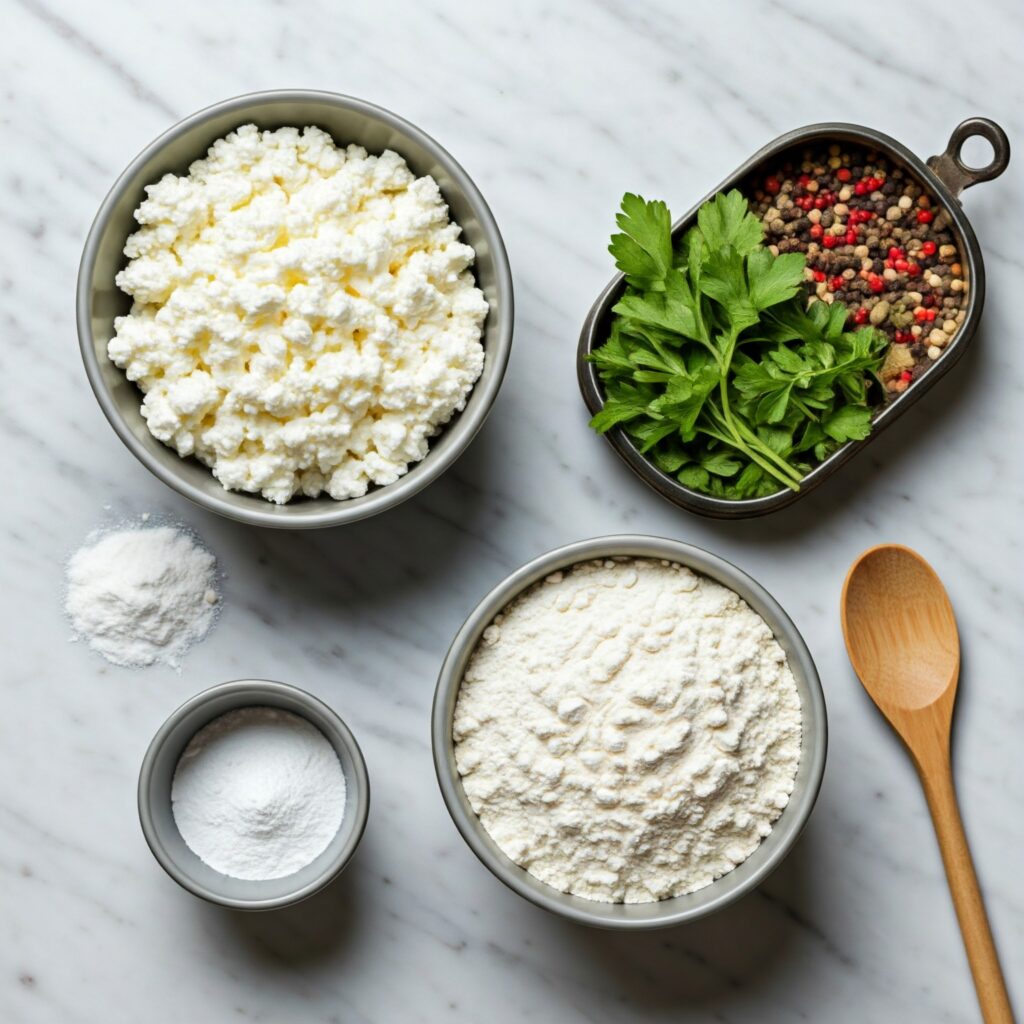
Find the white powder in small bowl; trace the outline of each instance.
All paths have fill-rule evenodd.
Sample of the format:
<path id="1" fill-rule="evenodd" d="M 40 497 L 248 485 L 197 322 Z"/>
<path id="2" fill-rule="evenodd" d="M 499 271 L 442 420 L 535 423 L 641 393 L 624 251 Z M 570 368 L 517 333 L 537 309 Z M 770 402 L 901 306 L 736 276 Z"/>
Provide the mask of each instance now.
<path id="1" fill-rule="evenodd" d="M 179 670 L 186 651 L 205 637 L 216 620 L 219 603 L 215 557 L 187 531 L 171 526 L 121 528 L 92 534 L 68 562 L 65 608 L 73 626 L 75 639 L 81 639 L 110 662 L 123 667 L 142 667 L 161 662 Z"/>
<path id="2" fill-rule="evenodd" d="M 327 848 L 343 822 L 347 783 L 336 751 L 319 729 L 299 715 L 269 707 L 249 707 L 227 712 L 198 731 L 181 755 L 172 782 L 172 811 L 177 828 L 188 847 L 209 866 L 224 875 L 247 880 L 268 880 L 290 876 L 315 860 Z"/>

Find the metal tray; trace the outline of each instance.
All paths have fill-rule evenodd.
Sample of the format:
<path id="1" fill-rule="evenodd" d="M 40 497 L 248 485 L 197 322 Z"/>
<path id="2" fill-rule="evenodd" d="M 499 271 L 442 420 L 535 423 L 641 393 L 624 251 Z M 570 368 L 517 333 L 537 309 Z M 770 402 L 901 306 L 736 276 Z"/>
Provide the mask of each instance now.
<path id="1" fill-rule="evenodd" d="M 692 512 L 715 518 L 738 519 L 763 515 L 787 506 L 813 490 L 874 439 L 953 367 L 976 332 L 984 301 L 985 281 L 982 253 L 976 237 L 957 197 L 963 189 L 999 176 L 1009 163 L 1010 147 L 1005 131 L 991 120 L 977 117 L 963 121 L 953 132 L 943 153 L 924 162 L 895 139 L 872 129 L 848 123 L 818 123 L 785 133 L 758 151 L 672 226 L 675 240 L 694 222 L 698 208 L 716 193 L 740 186 L 766 163 L 777 161 L 784 151 L 809 144 L 849 143 L 881 151 L 895 164 L 910 172 L 948 209 L 969 288 L 964 322 L 935 365 L 906 391 L 877 411 L 872 432 L 864 441 L 846 442 L 802 480 L 799 492 L 786 489 L 761 498 L 740 500 L 720 499 L 692 490 L 655 467 L 635 446 L 623 429 L 615 427 L 604 436 L 617 453 L 642 480 L 671 502 Z M 596 367 L 586 359 L 590 352 L 604 343 L 609 333 L 611 310 L 623 291 L 623 274 L 617 274 L 600 294 L 584 322 L 577 351 L 577 373 L 582 396 L 592 415 L 604 405 L 603 389 Z M 986 139 L 993 147 L 993 160 L 984 168 L 969 168 L 959 156 L 966 140 L 976 135 Z"/>

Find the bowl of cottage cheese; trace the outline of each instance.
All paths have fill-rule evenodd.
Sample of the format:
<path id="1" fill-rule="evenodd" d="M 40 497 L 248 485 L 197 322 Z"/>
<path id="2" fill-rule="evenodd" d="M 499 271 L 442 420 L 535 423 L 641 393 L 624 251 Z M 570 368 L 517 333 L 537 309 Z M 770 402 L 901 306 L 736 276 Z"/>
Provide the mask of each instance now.
<path id="1" fill-rule="evenodd" d="M 540 907 L 587 925 L 625 930 L 664 927 L 700 918 L 729 904 L 759 884 L 786 857 L 808 820 L 823 777 L 827 740 L 826 706 L 812 657 L 792 621 L 764 589 L 734 566 L 698 548 L 668 539 L 632 535 L 597 538 L 557 549 L 530 562 L 501 583 L 478 605 L 457 635 L 441 670 L 431 716 L 435 769 L 449 813 L 472 851 L 506 885 Z"/>
<path id="2" fill-rule="evenodd" d="M 127 168 L 106 198 L 89 233 L 78 277 L 77 320 L 85 369 L 102 409 L 125 445 L 160 479 L 202 506 L 237 520 L 271 527 L 314 528 L 356 521 L 392 507 L 424 488 L 456 460 L 482 426 L 500 386 L 511 346 L 513 307 L 511 276 L 501 237 L 487 204 L 465 171 L 438 143 L 404 119 L 358 99 L 323 92 L 279 91 L 246 95 L 214 105 L 180 122 L 146 148 Z"/>

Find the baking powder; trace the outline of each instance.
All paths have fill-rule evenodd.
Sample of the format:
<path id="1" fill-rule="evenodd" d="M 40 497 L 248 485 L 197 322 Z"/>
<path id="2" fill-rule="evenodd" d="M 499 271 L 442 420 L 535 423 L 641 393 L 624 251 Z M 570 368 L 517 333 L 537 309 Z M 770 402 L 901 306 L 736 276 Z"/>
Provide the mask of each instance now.
<path id="1" fill-rule="evenodd" d="M 289 876 L 314 861 L 329 845 L 344 817 L 346 782 L 335 748 L 313 724 L 293 713 L 270 707 L 249 707 L 225 713 L 194 735 L 178 762 L 172 784 L 172 810 L 177 827 L 188 847 L 215 871 L 240 879 L 265 880 Z"/>

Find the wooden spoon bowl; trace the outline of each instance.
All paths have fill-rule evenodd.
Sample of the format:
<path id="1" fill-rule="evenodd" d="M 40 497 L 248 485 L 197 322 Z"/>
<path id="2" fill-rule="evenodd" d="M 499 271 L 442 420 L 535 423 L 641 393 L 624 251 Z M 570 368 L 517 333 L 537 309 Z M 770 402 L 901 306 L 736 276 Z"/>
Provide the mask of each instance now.
<path id="1" fill-rule="evenodd" d="M 960 648 L 956 620 L 945 589 L 932 567 L 909 548 L 896 545 L 882 545 L 865 551 L 854 564 L 847 577 L 842 596 L 843 630 L 853 668 L 877 705 L 901 736 L 909 720 L 919 721 L 913 713 L 930 706 L 951 713 L 956 694 L 960 663 Z"/>

